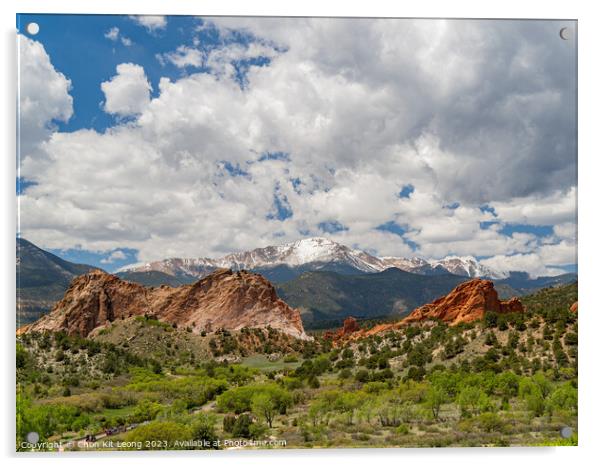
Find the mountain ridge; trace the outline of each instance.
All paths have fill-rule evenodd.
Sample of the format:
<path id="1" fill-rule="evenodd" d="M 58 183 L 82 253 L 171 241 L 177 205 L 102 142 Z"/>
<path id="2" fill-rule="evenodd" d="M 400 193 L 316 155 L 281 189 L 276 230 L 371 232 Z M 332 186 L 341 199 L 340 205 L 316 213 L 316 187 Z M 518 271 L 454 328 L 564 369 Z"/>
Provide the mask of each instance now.
<path id="1" fill-rule="evenodd" d="M 394 271 L 404 272 L 399 268 L 391 265 L 392 257 L 382 259 L 390 262 L 383 272 L 367 272 L 359 270 L 349 263 L 333 260 L 329 262 L 312 262 L 295 266 L 287 264 L 257 267 L 250 272 L 258 273 L 274 284 L 280 295 L 293 306 L 302 308 L 304 324 L 321 328 L 329 322 L 337 326 L 346 316 L 346 310 L 360 319 L 389 318 L 410 310 L 409 306 L 417 306 L 437 297 L 429 294 L 432 288 L 427 277 L 442 277 L 450 275 L 448 271 L 442 268 L 408 272 L 406 279 L 415 283 L 414 289 L 395 288 L 396 278 Z M 75 276 L 98 269 L 89 265 L 73 264 L 39 248 L 26 240 L 18 238 L 17 246 L 17 326 L 34 321 L 51 310 L 55 303 L 61 299 Z M 566 274 L 554 277 L 543 277 L 532 279 L 525 273 L 511 272 L 506 279 L 494 280 L 496 289 L 501 298 L 526 295 L 542 288 L 553 287 L 577 281 L 577 274 Z M 198 278 L 181 270 L 174 274 L 156 270 L 115 273 L 119 278 L 146 286 L 158 287 L 165 285 L 176 287 L 197 282 Z M 305 250 L 295 258 L 297 264 L 307 259 L 323 258 L 334 251 L 328 242 L 321 245 L 321 255 Z M 442 278 L 449 281 L 449 286 L 437 289 L 442 295 L 469 276 L 451 275 L 456 279 Z M 260 250 L 254 264 L 264 264 L 272 257 Z M 425 267 L 426 260 L 418 258 L 406 260 L 415 268 Z M 348 247 L 334 248 L 335 256 L 354 253 Z M 286 247 L 266 251 L 272 255 L 286 252 Z M 211 267 L 199 274 L 201 278 L 211 273 Z M 329 287 L 320 285 L 320 280 L 325 277 Z M 425 294 L 422 298 L 416 288 L 424 288 Z M 309 295 L 305 285 L 313 281 Z M 363 291 L 363 296 L 357 296 L 356 286 Z M 238 263 L 241 267 L 243 257 L 237 256 Z M 355 259 L 360 260 L 364 256 L 356 254 Z M 297 251 L 293 248 L 289 255 Z M 190 259 L 183 264 L 191 264 Z M 305 274 L 305 279 L 298 279 Z"/>
<path id="2" fill-rule="evenodd" d="M 72 263 L 38 247 L 24 238 L 16 238 L 16 290 L 17 326 L 32 322 L 50 310 L 56 301 L 60 300 L 74 277 L 98 269 L 89 265 Z"/>
<path id="3" fill-rule="evenodd" d="M 466 278 L 450 274 L 429 276 L 415 274 L 395 268 L 390 268 L 384 271 L 372 274 L 354 275 L 344 275 L 326 271 L 317 271 L 307 272 L 288 282 L 275 285 L 278 295 L 291 306 L 300 309 L 305 326 L 315 327 L 317 322 L 341 320 L 349 316 L 361 319 L 379 318 L 387 316 L 403 316 L 419 306 L 447 293 L 460 283 L 464 282 Z"/>
<path id="4" fill-rule="evenodd" d="M 447 273 L 467 277 L 505 278 L 507 274 L 495 271 L 479 263 L 477 259 L 471 256 L 450 256 L 436 260 L 428 260 L 417 257 L 409 258 L 385 256 L 379 257 L 358 249 L 354 249 L 323 237 L 312 237 L 276 246 L 269 246 L 248 251 L 229 254 L 218 259 L 202 258 L 172 258 L 140 264 L 125 266 L 117 270 L 116 273 L 146 272 L 156 271 L 179 277 L 188 277 L 199 278 L 218 268 L 229 268 L 233 270 L 244 270 L 265 271 L 280 266 L 284 266 L 294 269 L 303 267 L 307 270 L 328 270 L 335 266 L 344 264 L 360 273 L 376 273 L 394 267 L 404 271 L 425 275 L 443 274 Z"/>

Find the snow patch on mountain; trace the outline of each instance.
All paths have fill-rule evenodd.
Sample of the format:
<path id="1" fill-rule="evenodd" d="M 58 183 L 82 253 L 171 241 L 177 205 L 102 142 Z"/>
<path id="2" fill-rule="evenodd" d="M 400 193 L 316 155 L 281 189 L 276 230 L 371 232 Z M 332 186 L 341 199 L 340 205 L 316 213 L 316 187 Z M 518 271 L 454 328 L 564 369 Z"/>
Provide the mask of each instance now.
<path id="1" fill-rule="evenodd" d="M 452 274 L 473 277 L 484 277 L 497 279 L 506 278 L 507 274 L 496 271 L 479 263 L 473 256 L 449 256 L 442 259 L 428 261 L 432 267 L 441 266 Z"/>
<path id="2" fill-rule="evenodd" d="M 285 265 L 293 268 L 309 264 L 343 264 L 364 272 L 373 273 L 395 267 L 408 272 L 421 274 L 448 273 L 470 277 L 504 278 L 506 274 L 495 271 L 481 264 L 473 256 L 449 256 L 442 259 L 428 260 L 417 257 L 410 258 L 398 257 L 378 257 L 361 250 L 353 249 L 324 237 L 312 237 L 281 245 L 258 248 L 251 251 L 233 253 L 217 259 L 201 258 L 172 258 L 161 261 L 130 265 L 120 268 L 118 272 L 158 271 L 173 275 L 185 274 L 200 278 L 218 268 L 229 268 L 235 270 L 264 268 Z"/>

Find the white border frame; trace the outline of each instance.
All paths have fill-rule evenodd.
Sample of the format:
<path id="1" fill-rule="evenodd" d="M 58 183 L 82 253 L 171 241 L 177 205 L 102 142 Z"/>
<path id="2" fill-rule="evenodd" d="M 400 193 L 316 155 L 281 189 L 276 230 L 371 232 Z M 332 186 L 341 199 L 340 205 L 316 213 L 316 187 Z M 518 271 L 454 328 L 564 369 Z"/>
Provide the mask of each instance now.
<path id="1" fill-rule="evenodd" d="M 489 465 L 534 462 L 544 462 L 548 464 L 588 464 L 597 457 L 601 418 L 600 405 L 599 344 L 602 327 L 602 310 L 597 304 L 602 274 L 601 270 L 599 203 L 602 198 L 599 157 L 602 153 L 599 132 L 600 84 L 602 80 L 599 49 L 602 27 L 593 1 L 564 1 L 528 2 L 524 0 L 507 0 L 494 3 L 474 0 L 422 0 L 397 4 L 384 0 L 348 0 L 341 4 L 319 0 L 305 0 L 294 4 L 281 0 L 231 0 L 227 2 L 216 0 L 193 1 L 187 0 L 147 0 L 143 2 L 131 0 L 85 0 L 78 2 L 63 0 L 3 0 L 0 4 L 2 25 L 1 32 L 4 63 L 0 73 L 3 108 L 0 114 L 0 126 L 4 145 L 1 202 L 3 217 L 0 280 L 4 322 L 4 382 L 1 386 L 6 414 L 1 425 L 2 450 L 9 463 L 24 460 L 28 463 L 36 459 L 51 464 L 85 460 L 89 464 L 102 464 L 115 459 L 132 463 L 160 464 L 166 461 L 207 462 L 214 464 L 242 462 L 246 465 L 305 464 L 309 461 L 333 461 L 362 466 L 376 457 L 379 462 L 394 464 L 408 462 L 482 465 L 485 459 Z M 15 307 L 15 273 L 14 260 L 16 221 L 15 182 L 15 138 L 16 60 L 15 33 L 16 13 L 34 13 L 186 14 L 209 15 L 420 17 L 577 19 L 579 27 L 579 135 L 579 214 L 580 330 L 579 447 L 575 448 L 416 449 L 308 450 L 213 452 L 158 452 L 62 454 L 14 454 L 14 335 L 12 311 Z"/>

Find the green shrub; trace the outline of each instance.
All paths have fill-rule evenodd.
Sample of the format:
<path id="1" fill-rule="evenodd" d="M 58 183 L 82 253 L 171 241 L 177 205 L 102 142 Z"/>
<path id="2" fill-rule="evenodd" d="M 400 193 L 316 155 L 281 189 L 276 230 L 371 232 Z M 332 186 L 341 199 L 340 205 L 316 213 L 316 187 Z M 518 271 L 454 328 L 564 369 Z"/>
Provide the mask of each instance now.
<path id="1" fill-rule="evenodd" d="M 170 449 L 182 449 L 174 444 L 178 441 L 182 442 L 191 440 L 192 434 L 190 427 L 186 425 L 175 422 L 175 421 L 166 420 L 164 421 L 153 421 L 146 425 L 142 425 L 127 433 L 125 437 L 127 442 L 140 442 L 143 449 L 159 450 Z M 148 445 L 146 442 L 150 442 Z"/>
<path id="2" fill-rule="evenodd" d="M 479 415 L 477 419 L 479 426 L 484 430 L 488 432 L 501 432 L 504 426 L 503 420 L 495 413 L 487 412 Z"/>
<path id="3" fill-rule="evenodd" d="M 419 381 L 423 379 L 426 373 L 424 367 L 411 366 L 409 369 L 407 374 L 404 378 L 405 381 L 410 380 Z"/>
<path id="4" fill-rule="evenodd" d="M 163 407 L 161 404 L 144 399 L 136 405 L 130 417 L 130 421 L 133 422 L 138 423 L 155 419 Z"/>
<path id="5" fill-rule="evenodd" d="M 498 313 L 491 311 L 487 311 L 485 314 L 484 319 L 484 323 L 487 328 L 494 328 L 497 326 L 498 318 Z"/>
<path id="6" fill-rule="evenodd" d="M 190 431 L 192 439 L 203 443 L 202 449 L 218 449 L 219 441 L 218 443 L 219 438 L 215 431 L 215 417 L 211 414 L 199 413 L 191 425 Z"/>
<path id="7" fill-rule="evenodd" d="M 576 333 L 571 332 L 567 332 L 564 337 L 564 341 L 566 345 L 573 346 L 578 344 L 578 337 Z"/>
<path id="8" fill-rule="evenodd" d="M 369 381 L 370 379 L 370 375 L 368 371 L 364 369 L 361 369 L 356 372 L 355 376 L 355 380 L 361 383 L 364 383 Z"/>
<path id="9" fill-rule="evenodd" d="M 395 429 L 398 434 L 404 435 L 408 435 L 410 431 L 409 427 L 405 424 L 401 424 Z"/>
<path id="10" fill-rule="evenodd" d="M 240 415 L 236 418 L 232 428 L 231 432 L 234 437 L 251 438 L 251 432 L 250 428 L 252 424 L 252 419 L 249 415 L 245 413 Z"/>
<path id="11" fill-rule="evenodd" d="M 275 384 L 257 384 L 233 388 L 220 395 L 217 399 L 217 406 L 220 411 L 225 412 L 232 412 L 238 414 L 251 410 L 253 397 L 259 394 L 265 394 L 274 404 L 278 412 L 285 413 L 287 408 L 291 406 L 293 399 L 289 392 Z"/>

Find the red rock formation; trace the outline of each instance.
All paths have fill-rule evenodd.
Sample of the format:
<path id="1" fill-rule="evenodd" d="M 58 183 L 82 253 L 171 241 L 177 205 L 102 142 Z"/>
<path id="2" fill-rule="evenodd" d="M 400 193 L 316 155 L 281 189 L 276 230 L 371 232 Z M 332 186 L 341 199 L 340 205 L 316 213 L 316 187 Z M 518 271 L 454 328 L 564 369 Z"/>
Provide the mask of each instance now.
<path id="1" fill-rule="evenodd" d="M 478 279 L 474 279 L 459 285 L 447 295 L 414 310 L 402 323 L 417 322 L 432 319 L 438 319 L 453 325 L 463 322 L 470 322 L 482 319 L 487 311 L 503 313 L 516 312 L 523 312 L 523 307 L 520 301 L 516 298 L 504 302 L 500 302 L 492 281 Z"/>
<path id="2" fill-rule="evenodd" d="M 354 317 L 350 316 L 343 321 L 343 326 L 334 332 L 332 331 L 326 331 L 322 338 L 329 339 L 336 341 L 344 339 L 353 333 L 360 331 L 359 325 Z"/>
<path id="3" fill-rule="evenodd" d="M 492 281 L 473 279 L 459 285 L 447 295 L 414 310 L 411 314 L 401 321 L 376 325 L 369 329 L 358 329 L 349 333 L 344 333 L 344 327 L 336 332 L 326 332 L 323 338 L 331 338 L 336 347 L 352 340 L 357 340 L 399 329 L 408 324 L 437 319 L 452 325 L 456 325 L 462 322 L 470 322 L 482 319 L 487 311 L 502 313 L 521 312 L 525 311 L 519 298 L 513 298 L 507 301 L 500 301 Z"/>
<path id="4" fill-rule="evenodd" d="M 113 275 L 97 271 L 75 278 L 61 301 L 57 303 L 51 312 L 34 323 L 18 331 L 22 332 L 51 330 L 56 331 L 63 330 L 70 334 L 86 336 L 96 329 L 114 320 L 139 315 L 151 315 L 163 321 L 186 327 L 190 326 L 194 332 L 219 328 L 235 330 L 245 327 L 256 327 L 265 328 L 269 326 L 298 338 L 307 339 L 298 310 L 293 309 L 278 297 L 272 284 L 262 276 L 244 271 L 219 270 L 192 284 L 173 288 L 166 286 L 151 288 L 124 281 Z"/>
<path id="5" fill-rule="evenodd" d="M 577 313 L 578 313 L 578 301 L 576 301 L 571 305 L 570 310 L 570 312 Z"/>
<path id="6" fill-rule="evenodd" d="M 508 313 L 523 312 L 524 310 L 523 306 L 521 302 L 517 297 L 514 297 L 509 300 L 500 302 L 500 311 L 498 312 L 504 313 Z"/>
<path id="7" fill-rule="evenodd" d="M 348 335 L 356 331 L 360 330 L 360 328 L 355 318 L 350 316 L 344 320 L 342 331 L 342 335 Z"/>

